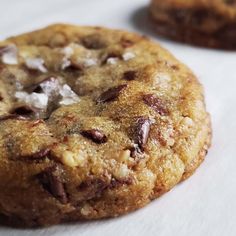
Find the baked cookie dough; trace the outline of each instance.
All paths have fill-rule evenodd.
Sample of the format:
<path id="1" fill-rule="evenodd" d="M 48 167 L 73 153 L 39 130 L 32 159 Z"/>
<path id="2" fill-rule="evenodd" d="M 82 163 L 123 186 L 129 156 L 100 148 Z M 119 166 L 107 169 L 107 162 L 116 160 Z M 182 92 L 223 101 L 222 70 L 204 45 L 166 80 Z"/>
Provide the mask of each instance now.
<path id="1" fill-rule="evenodd" d="M 10 38 L 0 43 L 0 196 L 0 214 L 12 224 L 23 226 L 42 226 L 56 224 L 63 222 L 113 217 L 130 212 L 143 206 L 168 191 L 178 183 L 191 175 L 204 159 L 210 143 L 211 131 L 209 116 L 206 112 L 202 87 L 189 69 L 179 62 L 167 51 L 145 37 L 139 36 L 133 33 L 96 27 L 86 27 L 58 24 L 33 32 Z"/>
<path id="2" fill-rule="evenodd" d="M 236 0 L 157 0 L 152 0 L 150 8 L 150 12 L 154 23 L 155 28 L 159 34 L 175 40 L 200 46 L 214 48 L 232 50 L 236 50 Z"/>

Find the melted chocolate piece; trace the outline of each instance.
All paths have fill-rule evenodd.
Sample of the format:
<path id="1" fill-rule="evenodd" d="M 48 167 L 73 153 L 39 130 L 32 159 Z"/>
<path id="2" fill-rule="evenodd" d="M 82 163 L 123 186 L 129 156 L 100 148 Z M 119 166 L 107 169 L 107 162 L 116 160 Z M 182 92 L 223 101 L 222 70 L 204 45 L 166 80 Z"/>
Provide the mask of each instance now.
<path id="1" fill-rule="evenodd" d="M 90 130 L 85 130 L 81 131 L 81 135 L 89 139 L 98 144 L 104 143 L 107 142 L 107 138 L 105 134 L 101 133 L 103 132 L 97 129 L 92 129 Z"/>
<path id="2" fill-rule="evenodd" d="M 28 117 L 29 117 L 36 114 L 37 112 L 37 110 L 29 106 L 25 106 L 27 105 L 23 106 L 20 106 L 13 109 L 10 113 L 13 114 L 25 117 L 25 116 Z"/>
<path id="3" fill-rule="evenodd" d="M 122 90 L 126 88 L 127 86 L 125 83 L 124 85 L 120 85 L 116 87 L 111 88 L 101 94 L 99 98 L 97 100 L 98 103 L 102 103 L 109 102 L 114 100 L 118 97 Z"/>
<path id="4" fill-rule="evenodd" d="M 110 186 L 108 187 L 112 188 L 116 188 L 120 187 L 124 185 L 131 185 L 133 183 L 133 179 L 130 177 L 129 177 L 122 179 L 118 179 L 112 178 L 111 181 Z"/>
<path id="5" fill-rule="evenodd" d="M 32 160 L 42 159 L 50 155 L 50 151 L 52 151 L 48 148 L 44 148 L 46 149 L 39 150 L 38 152 L 25 156 L 20 156 L 20 158 L 26 158 Z"/>
<path id="6" fill-rule="evenodd" d="M 123 78 L 124 80 L 131 81 L 136 79 L 137 73 L 136 71 L 128 71 L 124 73 Z"/>
<path id="7" fill-rule="evenodd" d="M 83 195 L 82 198 L 88 200 L 96 197 L 100 197 L 103 191 L 109 186 L 109 182 L 105 180 L 101 179 L 90 179 L 81 183 L 77 188 L 78 191 Z"/>
<path id="8" fill-rule="evenodd" d="M 169 113 L 167 109 L 164 105 L 163 103 L 159 98 L 152 94 L 147 94 L 143 96 L 143 99 L 144 103 L 150 107 L 158 113 L 163 116 L 168 115 Z"/>
<path id="9" fill-rule="evenodd" d="M 37 175 L 37 178 L 44 189 L 48 192 L 54 197 L 59 200 L 62 204 L 66 204 L 68 201 L 67 193 L 66 193 L 64 184 L 61 179 L 58 172 L 58 167 L 54 166 L 49 168 Z"/>
<path id="10" fill-rule="evenodd" d="M 149 134 L 151 123 L 150 119 L 145 117 L 139 117 L 137 121 L 134 133 L 134 141 L 139 147 L 141 151 L 144 151 L 145 146 L 147 142 L 149 135 Z"/>

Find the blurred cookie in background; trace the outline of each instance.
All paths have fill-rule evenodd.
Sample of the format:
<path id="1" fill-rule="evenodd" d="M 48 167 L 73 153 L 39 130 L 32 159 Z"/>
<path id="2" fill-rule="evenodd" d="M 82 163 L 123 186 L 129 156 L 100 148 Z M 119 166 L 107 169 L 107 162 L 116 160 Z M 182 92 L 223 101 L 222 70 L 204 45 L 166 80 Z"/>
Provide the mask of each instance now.
<path id="1" fill-rule="evenodd" d="M 164 0 L 166 1 L 158 0 L 152 0 L 150 7 L 150 14 L 155 24 L 155 28 L 159 34 L 178 41 L 204 47 L 232 50 L 236 49 L 236 0 Z"/>

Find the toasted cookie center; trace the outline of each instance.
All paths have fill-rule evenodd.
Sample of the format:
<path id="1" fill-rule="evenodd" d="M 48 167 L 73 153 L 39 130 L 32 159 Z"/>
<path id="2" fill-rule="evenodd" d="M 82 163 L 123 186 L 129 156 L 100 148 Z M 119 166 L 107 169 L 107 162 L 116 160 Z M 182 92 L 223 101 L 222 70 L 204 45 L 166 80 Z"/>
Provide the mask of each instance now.
<path id="1" fill-rule="evenodd" d="M 92 34 L 84 37 L 78 42 L 71 42 L 61 47 L 49 47 L 50 45 L 43 46 L 29 45 L 18 46 L 12 43 L 0 47 L 0 76 L 7 79 L 3 82 L 9 90 L 11 105 L 7 112 L 11 114 L 32 118 L 40 118 L 47 119 L 54 110 L 60 107 L 79 103 L 81 96 L 88 96 L 95 97 L 99 95 L 106 96 L 108 100 L 113 100 L 119 92 L 119 86 L 115 88 L 107 83 L 104 89 L 102 78 L 93 78 L 93 75 L 87 72 L 97 69 L 106 70 L 106 66 L 114 67 L 122 62 L 126 62 L 134 58 L 135 54 L 131 51 L 126 51 L 125 48 L 131 46 L 131 40 L 127 47 L 127 39 L 121 49 L 107 49 L 107 43 L 103 38 L 96 34 Z M 127 80 L 132 80 L 135 76 L 135 71 L 129 72 L 125 76 Z M 1 95 L 1 101 L 4 103 L 5 97 Z M 57 36 L 55 39 L 59 40 Z"/>

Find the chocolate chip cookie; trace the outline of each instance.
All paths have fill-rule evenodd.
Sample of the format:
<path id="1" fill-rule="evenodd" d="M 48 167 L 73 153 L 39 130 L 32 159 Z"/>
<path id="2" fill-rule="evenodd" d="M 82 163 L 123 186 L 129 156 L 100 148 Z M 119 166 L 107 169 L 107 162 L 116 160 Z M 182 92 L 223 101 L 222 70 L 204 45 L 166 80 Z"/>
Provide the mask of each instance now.
<path id="1" fill-rule="evenodd" d="M 166 1 L 158 0 L 152 0 L 150 8 L 151 17 L 154 21 L 154 27 L 160 35 L 166 36 L 172 39 L 187 43 L 188 43 L 205 47 L 215 48 L 231 50 L 236 50 L 236 0 L 164 0 Z"/>
<path id="2" fill-rule="evenodd" d="M 10 38 L 0 43 L 0 191 L 0 214 L 12 224 L 24 226 L 43 226 L 84 219 L 95 219 L 118 216 L 140 208 L 169 190 L 182 180 L 190 176 L 203 161 L 210 143 L 211 134 L 210 119 L 205 107 L 202 87 L 189 69 L 179 62 L 167 51 L 147 38 L 131 33 L 97 27 L 86 27 L 58 24 L 33 32 Z"/>

